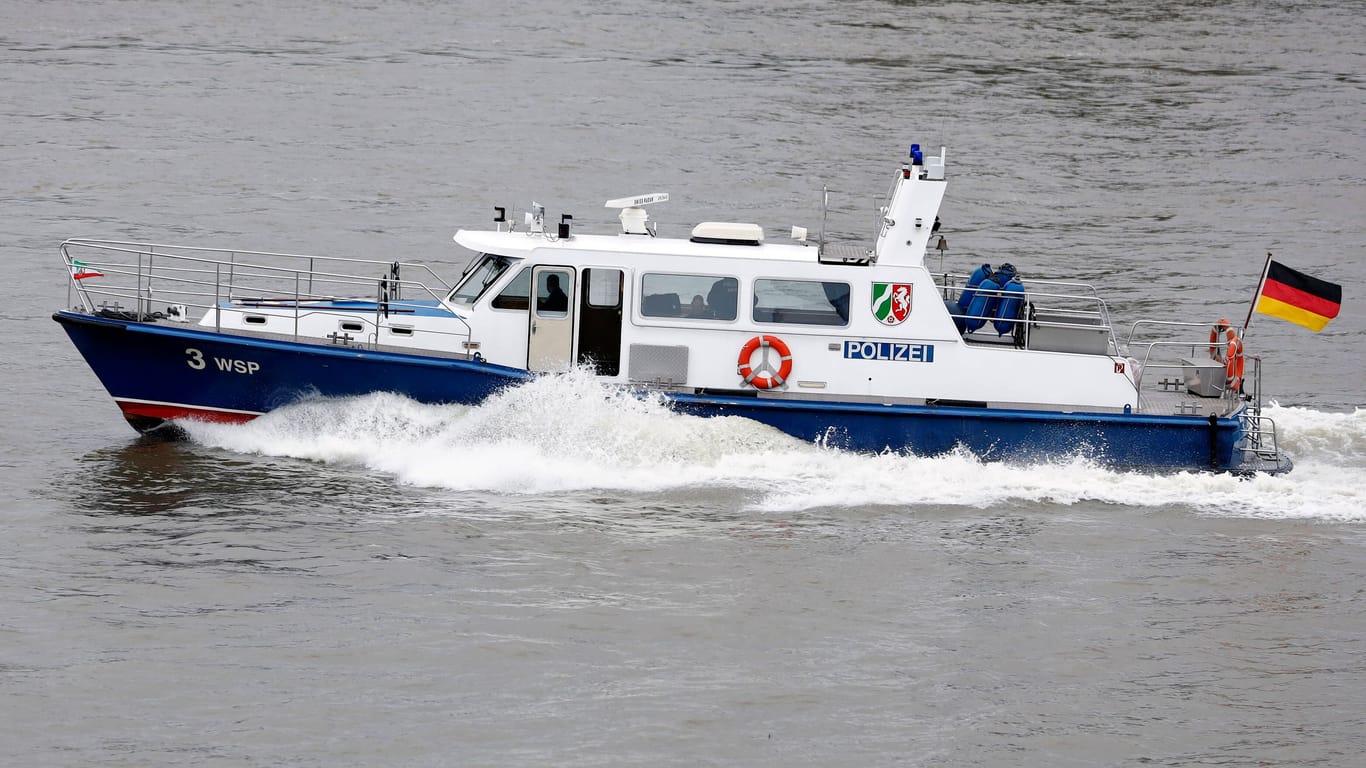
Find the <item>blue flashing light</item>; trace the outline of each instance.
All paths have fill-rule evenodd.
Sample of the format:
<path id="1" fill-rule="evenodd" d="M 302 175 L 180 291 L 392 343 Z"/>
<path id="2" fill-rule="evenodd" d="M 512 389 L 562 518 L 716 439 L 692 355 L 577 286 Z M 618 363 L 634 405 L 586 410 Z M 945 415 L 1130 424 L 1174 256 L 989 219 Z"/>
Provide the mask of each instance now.
<path id="1" fill-rule="evenodd" d="M 910 154 L 913 165 L 923 165 L 923 155 L 919 144 L 915 143 L 911 145 Z"/>

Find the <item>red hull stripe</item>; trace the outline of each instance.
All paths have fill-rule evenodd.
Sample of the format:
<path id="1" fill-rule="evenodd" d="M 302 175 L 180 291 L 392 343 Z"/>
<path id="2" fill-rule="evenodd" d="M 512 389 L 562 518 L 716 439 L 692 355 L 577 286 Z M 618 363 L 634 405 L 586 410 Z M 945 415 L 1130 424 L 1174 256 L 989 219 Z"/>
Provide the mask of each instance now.
<path id="1" fill-rule="evenodd" d="M 116 402 L 125 415 L 129 415 L 169 420 L 174 419 L 190 419 L 204 421 L 226 423 L 245 423 L 255 418 L 261 414 L 251 412 L 204 408 L 172 403 L 162 403 L 132 400 L 118 400 Z"/>

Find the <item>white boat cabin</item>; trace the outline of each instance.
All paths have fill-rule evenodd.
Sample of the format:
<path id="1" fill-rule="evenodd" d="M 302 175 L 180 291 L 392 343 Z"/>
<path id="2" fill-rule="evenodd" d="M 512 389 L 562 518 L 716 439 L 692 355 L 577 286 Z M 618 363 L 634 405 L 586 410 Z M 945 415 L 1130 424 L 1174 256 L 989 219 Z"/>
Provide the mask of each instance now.
<path id="1" fill-rule="evenodd" d="M 955 403 L 1001 407 L 1121 411 L 1138 407 L 1135 366 L 1117 353 L 1102 302 L 1086 295 L 1077 306 L 1078 286 L 1049 294 L 1072 308 L 1055 310 L 1054 322 L 1037 320 L 1041 301 L 1028 302 L 1035 313 L 1032 339 L 1026 339 L 1025 301 L 1007 321 L 985 323 L 968 333 L 947 300 L 957 300 L 963 287 L 930 272 L 925 263 L 945 185 L 943 156 L 905 165 L 896 178 L 874 246 L 863 247 L 767 242 L 760 226 L 744 223 L 709 222 L 697 225 L 688 239 L 655 237 L 642 207 L 667 196 L 657 195 L 608 202 L 622 209 L 623 232 L 613 236 L 577 234 L 562 224 L 557 235 L 546 232 L 539 212 L 529 216 L 526 231 L 459 231 L 454 241 L 477 254 L 463 280 L 445 298 L 444 305 L 470 325 L 469 349 L 491 363 L 549 373 L 587 364 L 612 382 L 677 390 L 720 392 L 760 389 L 763 396 L 910 403 Z M 754 337 L 775 337 L 791 359 L 766 361 L 771 370 L 746 383 L 741 352 Z"/>

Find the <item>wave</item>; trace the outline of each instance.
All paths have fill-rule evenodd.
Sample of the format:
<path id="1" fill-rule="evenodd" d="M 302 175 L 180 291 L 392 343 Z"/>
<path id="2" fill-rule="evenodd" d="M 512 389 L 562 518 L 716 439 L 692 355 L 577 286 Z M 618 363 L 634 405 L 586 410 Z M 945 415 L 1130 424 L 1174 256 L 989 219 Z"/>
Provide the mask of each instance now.
<path id="1" fill-rule="evenodd" d="M 814 445 L 741 417 L 701 418 L 675 413 L 659 398 L 641 398 L 600 383 L 584 372 L 539 379 L 507 390 L 478 406 L 432 406 L 390 394 L 302 403 L 275 411 L 245 425 L 185 424 L 188 434 L 198 443 L 233 451 L 363 467 L 417 486 L 512 495 L 532 495 L 601 490 L 656 494 L 688 489 L 724 489 L 742 492 L 747 508 L 765 512 L 867 506 L 965 506 L 981 508 L 1009 503 L 1092 504 L 1188 508 L 1203 514 L 1255 517 L 1366 521 L 1358 471 L 1366 464 L 1366 409 L 1342 414 L 1273 405 L 1264 410 L 1278 425 L 1282 447 L 1295 457 L 1297 468 L 1289 475 L 1244 477 L 1197 472 L 1155 475 L 1111 470 L 1078 458 L 1035 464 L 985 463 L 965 452 L 929 458 L 894 453 L 860 454 Z"/>

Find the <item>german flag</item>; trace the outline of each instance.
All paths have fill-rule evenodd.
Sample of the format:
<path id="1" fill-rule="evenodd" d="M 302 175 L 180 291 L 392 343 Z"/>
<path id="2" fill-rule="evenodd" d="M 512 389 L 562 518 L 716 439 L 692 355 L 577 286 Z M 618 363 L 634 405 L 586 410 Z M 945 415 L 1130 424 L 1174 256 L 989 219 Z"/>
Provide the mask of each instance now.
<path id="1" fill-rule="evenodd" d="M 1257 312 L 1281 318 L 1318 332 L 1322 330 L 1330 320 L 1338 315 L 1341 303 L 1341 286 L 1302 273 L 1269 259 L 1255 308 Z"/>

